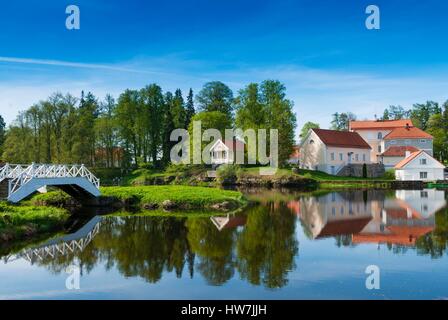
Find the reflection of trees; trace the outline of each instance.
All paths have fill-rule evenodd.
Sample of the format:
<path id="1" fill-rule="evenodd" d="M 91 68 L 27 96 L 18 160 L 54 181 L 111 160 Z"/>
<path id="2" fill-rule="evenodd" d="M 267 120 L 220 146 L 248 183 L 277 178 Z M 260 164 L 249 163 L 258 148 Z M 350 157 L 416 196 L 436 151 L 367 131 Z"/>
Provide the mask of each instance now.
<path id="1" fill-rule="evenodd" d="M 236 228 L 224 228 L 221 232 L 206 218 L 141 217 L 137 216 L 121 217 L 108 217 L 103 219 L 99 232 L 89 245 L 84 250 L 39 260 L 34 263 L 44 266 L 55 273 L 61 273 L 69 266 L 75 264 L 81 266 L 81 273 L 88 273 L 99 264 L 104 265 L 108 269 L 115 268 L 125 277 L 139 276 L 152 283 L 159 282 L 164 272 L 173 272 L 180 278 L 186 266 L 191 278 L 195 267 L 210 285 L 221 285 L 233 277 L 237 269 L 243 278 L 254 284 L 274 288 L 282 287 L 287 284 L 287 273 L 295 267 L 294 258 L 298 250 L 298 244 L 295 235 L 295 225 L 296 217 L 282 204 L 264 206 L 249 207 L 247 214 L 247 223 L 240 233 Z"/>
<path id="2" fill-rule="evenodd" d="M 88 272 L 100 261 L 105 263 L 108 269 L 115 266 L 125 277 L 140 276 L 150 282 L 157 282 L 161 278 L 163 271 L 174 272 L 180 278 L 186 263 L 193 265 L 194 257 L 189 248 L 186 236 L 185 219 L 145 217 L 127 217 L 125 218 L 112 218 L 104 219 L 99 233 L 93 240 L 93 245 L 87 246 L 83 252 L 50 258 L 39 262 L 55 272 L 60 272 L 78 260 L 82 270 Z M 190 265 L 190 275 L 193 270 Z"/>
<path id="3" fill-rule="evenodd" d="M 427 234 L 421 237 L 416 241 L 417 253 L 423 255 L 429 255 L 433 258 L 439 258 L 443 256 L 447 249 L 448 237 L 448 207 L 436 213 L 435 219 L 436 226 L 433 232 Z"/>
<path id="4" fill-rule="evenodd" d="M 232 277 L 234 273 L 233 262 L 234 259 L 232 251 L 234 240 L 234 230 L 229 229 L 225 229 L 219 232 L 209 219 L 190 219 L 187 221 L 188 233 L 188 241 L 193 251 L 200 257 L 200 261 L 198 265 L 198 269 L 204 277 L 210 284 L 217 285 L 223 284 Z"/>
<path id="5" fill-rule="evenodd" d="M 280 205 L 275 211 L 266 206 L 259 206 L 252 208 L 248 216 L 246 225 L 243 231 L 238 235 L 237 246 L 237 252 L 238 256 L 237 267 L 243 279 L 247 279 L 250 283 L 258 285 L 262 283 L 269 288 L 276 288 L 281 287 L 287 284 L 287 272 L 295 268 L 294 257 L 297 253 L 298 249 L 298 245 L 295 235 L 295 216 L 291 214 L 285 205 Z"/>

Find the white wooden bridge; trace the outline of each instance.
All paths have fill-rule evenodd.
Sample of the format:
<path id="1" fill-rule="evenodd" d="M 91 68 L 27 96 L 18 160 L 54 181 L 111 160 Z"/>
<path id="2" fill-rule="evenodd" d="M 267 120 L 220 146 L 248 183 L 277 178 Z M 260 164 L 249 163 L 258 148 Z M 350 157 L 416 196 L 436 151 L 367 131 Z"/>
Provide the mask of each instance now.
<path id="1" fill-rule="evenodd" d="M 38 164 L 33 164 L 29 165 L 18 165 L 6 164 L 0 168 L 0 198 L 6 199 L 11 202 L 17 203 L 36 192 L 44 190 L 48 186 L 56 186 L 75 198 L 81 200 L 87 198 L 92 198 L 100 196 L 99 186 L 101 181 L 93 175 L 84 165 L 60 165 Z"/>

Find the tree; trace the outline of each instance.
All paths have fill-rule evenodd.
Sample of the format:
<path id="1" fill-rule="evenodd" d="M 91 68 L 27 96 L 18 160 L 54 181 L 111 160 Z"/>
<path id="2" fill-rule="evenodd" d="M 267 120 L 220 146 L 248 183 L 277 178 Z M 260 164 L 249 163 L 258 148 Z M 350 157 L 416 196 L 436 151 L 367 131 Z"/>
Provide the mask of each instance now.
<path id="1" fill-rule="evenodd" d="M 179 88 L 175 92 L 174 96 L 171 103 L 169 107 L 172 118 L 173 123 L 175 128 L 183 128 L 185 127 L 186 117 L 186 113 L 184 101 L 182 96 L 182 92 Z"/>
<path id="2" fill-rule="evenodd" d="M 201 111 L 212 112 L 216 111 L 224 114 L 231 120 L 233 116 L 233 92 L 228 86 L 221 82 L 217 81 L 213 81 L 205 84 L 202 89 L 197 96 L 196 99 L 199 105 L 199 110 Z"/>
<path id="3" fill-rule="evenodd" d="M 349 125 L 350 121 L 355 121 L 357 116 L 350 112 L 344 113 L 340 113 L 336 112 L 336 113 L 331 116 L 333 116 L 333 120 L 331 122 L 331 128 L 332 130 L 343 131 L 348 131 L 349 129 Z"/>
<path id="4" fill-rule="evenodd" d="M 306 122 L 302 128 L 300 135 L 300 138 L 305 138 L 308 133 L 310 129 L 318 129 L 320 128 L 319 124 L 312 122 Z"/>
<path id="5" fill-rule="evenodd" d="M 410 116 L 414 125 L 415 126 L 425 131 L 428 127 L 428 122 L 431 116 L 435 114 L 439 114 L 442 113 L 442 110 L 437 102 L 432 101 L 428 101 L 423 104 L 414 104 L 412 109 L 410 112 Z"/>
<path id="6" fill-rule="evenodd" d="M 442 161 L 446 160 L 448 157 L 448 149 L 447 145 L 448 133 L 444 128 L 445 124 L 444 123 L 443 115 L 439 113 L 440 114 L 435 114 L 430 117 L 427 126 L 427 132 L 433 136 L 433 143 L 434 153 L 435 157 Z"/>
<path id="7" fill-rule="evenodd" d="M 110 168 L 114 166 L 114 151 L 118 144 L 118 138 L 116 122 L 114 118 L 115 111 L 116 105 L 115 101 L 112 96 L 108 94 L 105 99 L 100 105 L 100 112 L 99 116 L 95 121 L 95 126 L 96 144 L 99 149 L 99 154 L 105 156 L 105 159 L 95 159 L 96 166 L 98 160 L 105 160 L 105 166 Z"/>
<path id="8" fill-rule="evenodd" d="M 179 103 L 180 102 L 178 97 L 174 97 L 170 91 L 165 94 L 165 102 L 164 106 L 165 110 L 163 113 L 162 134 L 163 139 L 162 142 L 162 162 L 165 166 L 169 163 L 170 159 L 170 151 L 173 146 L 176 142 L 170 141 L 170 137 L 173 130 L 177 128 L 182 128 L 183 124 L 181 118 L 178 113 L 180 112 Z"/>
<path id="9" fill-rule="evenodd" d="M 251 83 L 243 89 L 239 91 L 239 94 L 235 101 L 236 109 L 236 127 L 244 130 L 251 129 L 257 130 L 265 127 L 267 123 L 266 114 L 266 106 L 261 102 L 261 98 L 259 90 L 259 85 L 255 83 Z"/>
<path id="10" fill-rule="evenodd" d="M 3 146 L 3 145 L 5 141 L 6 124 L 2 116 L 0 114 L 0 155 L 2 154 Z"/>
<path id="11" fill-rule="evenodd" d="M 286 98 L 286 89 L 283 84 L 276 80 L 264 80 L 260 86 L 261 92 L 261 102 L 265 105 L 266 115 L 266 121 L 267 129 L 278 129 L 278 150 L 279 164 L 283 166 L 290 157 L 295 140 L 296 117 L 293 111 L 293 103 Z"/>
<path id="12" fill-rule="evenodd" d="M 382 120 L 399 120 L 404 119 L 409 117 L 409 111 L 405 110 L 402 106 L 398 106 L 392 105 L 387 108 L 389 109 L 385 109 L 383 115 Z"/>
<path id="13" fill-rule="evenodd" d="M 161 149 L 162 137 L 163 112 L 165 111 L 164 99 L 161 87 L 156 84 L 151 84 L 140 91 L 140 98 L 143 109 L 143 119 L 142 117 L 145 141 L 143 146 L 145 162 L 148 161 L 147 156 L 150 156 L 153 164 L 157 166 L 158 155 Z"/>
<path id="14" fill-rule="evenodd" d="M 185 109 L 186 109 L 185 120 L 184 128 L 186 128 L 187 129 L 190 123 L 192 118 L 195 114 L 194 101 L 193 91 L 190 87 L 189 93 L 187 97 L 187 101 Z"/>
<path id="15" fill-rule="evenodd" d="M 129 90 L 129 89 L 120 95 L 115 112 L 115 117 L 119 136 L 121 140 L 126 153 L 132 155 L 135 165 L 139 165 L 139 160 L 142 154 L 141 137 L 139 134 L 142 130 L 139 128 L 143 125 L 137 119 L 142 117 L 142 111 L 139 102 L 139 92 L 135 90 Z"/>

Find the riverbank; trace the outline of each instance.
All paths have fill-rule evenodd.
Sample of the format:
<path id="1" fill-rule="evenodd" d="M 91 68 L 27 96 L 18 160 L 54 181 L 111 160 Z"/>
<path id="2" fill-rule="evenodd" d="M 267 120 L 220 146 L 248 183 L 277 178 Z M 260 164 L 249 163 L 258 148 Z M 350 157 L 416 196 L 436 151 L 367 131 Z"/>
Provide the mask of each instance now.
<path id="1" fill-rule="evenodd" d="M 63 208 L 31 206 L 13 206 L 3 202 L 0 205 L 0 240 L 3 242 L 10 242 L 29 239 L 40 235 L 57 231 L 63 227 L 64 222 L 68 219 L 69 215 L 68 211 Z"/>
<path id="2" fill-rule="evenodd" d="M 163 171 L 159 171 L 151 169 L 138 169 L 120 179 L 123 185 L 143 186 L 152 185 L 177 185 L 210 186 L 259 187 L 268 187 L 279 188 L 283 187 L 298 188 L 306 190 L 329 189 L 336 189 L 341 188 L 345 189 L 368 188 L 378 189 L 393 188 L 394 174 L 388 171 L 383 178 L 374 178 L 344 177 L 331 175 L 323 172 L 308 170 L 288 168 L 280 168 L 272 175 L 261 175 L 260 172 L 261 167 L 241 167 L 229 165 L 229 166 L 220 166 L 216 172 L 216 179 L 208 176 L 207 171 L 211 169 L 203 166 L 171 166 Z"/>
<path id="3" fill-rule="evenodd" d="M 132 208 L 148 210 L 162 210 L 169 211 L 182 210 L 187 211 L 191 210 L 226 211 L 234 210 L 245 206 L 248 203 L 243 194 L 237 191 L 224 190 L 215 188 L 187 186 L 165 185 L 167 186 L 142 186 L 120 187 L 101 187 L 102 196 L 96 199 L 87 202 L 86 205 L 103 207 L 107 206 L 117 208 Z M 40 194 L 33 197 L 30 201 L 32 205 L 49 206 L 61 206 L 72 205 L 74 200 L 67 195 L 59 191 L 54 191 L 44 194 Z"/>

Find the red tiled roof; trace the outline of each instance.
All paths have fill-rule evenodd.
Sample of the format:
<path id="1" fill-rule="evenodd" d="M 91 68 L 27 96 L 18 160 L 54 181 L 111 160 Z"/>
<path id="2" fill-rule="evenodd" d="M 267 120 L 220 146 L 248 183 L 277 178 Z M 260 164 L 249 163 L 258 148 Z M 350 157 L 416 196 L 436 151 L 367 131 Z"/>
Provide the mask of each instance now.
<path id="1" fill-rule="evenodd" d="M 397 164 L 395 165 L 395 169 L 401 169 L 414 159 L 423 152 L 424 152 L 423 150 L 412 153 L 409 157 L 408 157 L 402 160 Z"/>
<path id="2" fill-rule="evenodd" d="M 412 146 L 390 146 L 382 155 L 382 156 L 391 157 L 403 157 L 406 155 L 406 151 L 408 151 L 412 153 L 415 152 L 419 151 L 419 149 Z"/>
<path id="3" fill-rule="evenodd" d="M 226 140 L 222 142 L 230 149 L 234 151 L 244 151 L 244 143 L 239 140 Z"/>
<path id="4" fill-rule="evenodd" d="M 312 129 L 318 136 L 322 141 L 322 142 L 328 146 L 331 146 L 345 148 L 370 149 L 372 148 L 369 145 L 357 132 L 337 131 L 333 130 L 317 129 Z"/>
<path id="5" fill-rule="evenodd" d="M 388 140 L 392 139 L 403 138 L 417 139 L 422 138 L 430 139 L 434 138 L 431 135 L 416 127 L 400 127 L 402 128 L 397 128 L 392 131 L 387 135 L 384 138 L 384 140 Z"/>
<path id="6" fill-rule="evenodd" d="M 350 121 L 349 124 L 350 130 L 367 129 L 391 129 L 400 127 L 413 126 L 412 120 L 410 119 L 404 119 L 400 120 L 378 120 L 356 121 Z"/>

